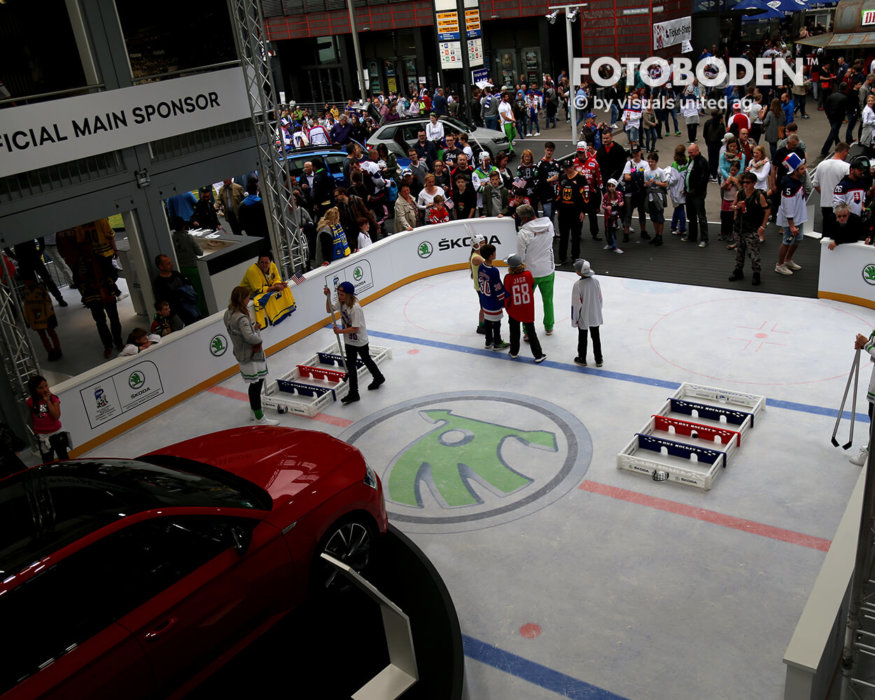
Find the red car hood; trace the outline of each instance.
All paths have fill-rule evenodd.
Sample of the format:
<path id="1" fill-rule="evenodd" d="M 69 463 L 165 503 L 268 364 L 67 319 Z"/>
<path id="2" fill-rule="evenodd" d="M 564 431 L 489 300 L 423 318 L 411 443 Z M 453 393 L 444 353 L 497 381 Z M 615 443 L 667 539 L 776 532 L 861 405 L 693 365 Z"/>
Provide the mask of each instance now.
<path id="1" fill-rule="evenodd" d="M 270 426 L 251 426 L 221 431 L 168 446 L 149 454 L 176 456 L 211 465 L 242 477 L 267 491 L 275 503 L 284 503 L 306 488 L 334 473 L 343 465 L 349 463 L 363 465 L 359 468 L 343 470 L 350 483 L 364 479 L 364 459 L 356 448 L 322 432 Z"/>

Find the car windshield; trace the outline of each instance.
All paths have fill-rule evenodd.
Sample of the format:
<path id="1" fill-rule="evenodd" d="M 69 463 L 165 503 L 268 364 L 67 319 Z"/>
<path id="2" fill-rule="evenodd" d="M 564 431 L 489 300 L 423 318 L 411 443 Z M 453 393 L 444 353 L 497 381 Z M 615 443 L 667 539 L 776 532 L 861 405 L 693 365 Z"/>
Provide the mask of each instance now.
<path id="1" fill-rule="evenodd" d="M 451 125 L 456 129 L 461 132 L 468 132 L 472 128 L 457 119 L 445 116 L 441 120 Z"/>
<path id="2" fill-rule="evenodd" d="M 151 463 L 139 460 L 92 460 L 70 461 L 44 465 L 17 474 L 0 481 L 0 579 L 14 574 L 54 551 L 113 522 L 137 512 L 166 507 L 214 507 L 256 509 L 270 509 L 270 497 L 255 485 L 207 465 L 160 456 L 147 458 Z"/>

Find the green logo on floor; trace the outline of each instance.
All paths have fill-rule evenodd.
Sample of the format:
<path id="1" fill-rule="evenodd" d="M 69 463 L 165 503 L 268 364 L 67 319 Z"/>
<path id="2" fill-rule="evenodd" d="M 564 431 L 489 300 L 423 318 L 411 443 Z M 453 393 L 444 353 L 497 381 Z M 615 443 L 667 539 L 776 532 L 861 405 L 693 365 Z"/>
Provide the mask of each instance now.
<path id="1" fill-rule="evenodd" d="M 343 438 L 362 450 L 370 465 L 387 465 L 381 474 L 391 519 L 405 523 L 404 529 L 414 532 L 455 532 L 482 528 L 517 519 L 547 506 L 583 480 L 592 456 L 591 440 L 585 426 L 564 409 L 539 399 L 500 392 L 463 392 L 425 397 L 385 409 L 350 427 Z M 398 436 L 407 436 L 407 444 L 399 447 Z"/>

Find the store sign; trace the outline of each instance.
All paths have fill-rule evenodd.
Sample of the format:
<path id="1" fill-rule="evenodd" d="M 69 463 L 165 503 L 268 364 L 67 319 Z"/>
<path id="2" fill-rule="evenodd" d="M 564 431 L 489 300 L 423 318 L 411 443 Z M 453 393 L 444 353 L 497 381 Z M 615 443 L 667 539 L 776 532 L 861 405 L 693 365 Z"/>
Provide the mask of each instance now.
<path id="1" fill-rule="evenodd" d="M 448 12 L 436 12 L 436 24 L 438 35 L 439 42 L 458 41 L 460 38 L 460 31 L 458 14 L 455 10 Z"/>
<path id="2" fill-rule="evenodd" d="M 687 16 L 681 18 L 660 23 L 653 24 L 653 49 L 657 50 L 691 41 L 692 31 L 691 16 Z"/>
<path id="3" fill-rule="evenodd" d="M 225 70 L 18 107 L 0 110 L 0 177 L 79 159 L 247 118 L 251 115 L 241 68 Z"/>
<path id="4" fill-rule="evenodd" d="M 862 17 L 861 26 L 868 26 L 875 25 L 875 9 L 868 9 L 866 10 L 862 10 Z"/>

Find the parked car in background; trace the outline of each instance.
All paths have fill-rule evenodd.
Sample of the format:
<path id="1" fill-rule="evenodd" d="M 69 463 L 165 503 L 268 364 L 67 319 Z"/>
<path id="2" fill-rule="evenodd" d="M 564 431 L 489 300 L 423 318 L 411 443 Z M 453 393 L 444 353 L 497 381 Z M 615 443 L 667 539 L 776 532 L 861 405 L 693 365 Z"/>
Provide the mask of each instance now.
<path id="1" fill-rule="evenodd" d="M 262 426 L 211 433 L 130 460 L 89 458 L 43 465 L 0 479 L 0 615 L 7 630 L 0 673 L 2 698 L 159 698 L 190 689 L 303 601 L 309 592 L 331 586 L 336 573 L 319 555 L 326 551 L 359 571 L 369 563 L 387 522 L 381 482 L 357 449 L 321 432 Z"/>
<path id="2" fill-rule="evenodd" d="M 397 120 L 383 124 L 367 141 L 368 149 L 375 148 L 380 143 L 385 143 L 388 149 L 399 158 L 407 158 L 409 146 L 417 141 L 417 133 L 430 121 L 427 116 Z M 443 123 L 445 132 L 466 133 L 469 137 L 469 144 L 474 152 L 475 160 L 481 150 L 486 150 L 494 160 L 498 153 L 508 150 L 508 141 L 504 132 L 480 127 L 472 127 L 453 117 L 441 116 L 439 120 Z"/>

